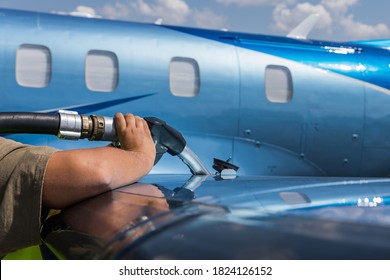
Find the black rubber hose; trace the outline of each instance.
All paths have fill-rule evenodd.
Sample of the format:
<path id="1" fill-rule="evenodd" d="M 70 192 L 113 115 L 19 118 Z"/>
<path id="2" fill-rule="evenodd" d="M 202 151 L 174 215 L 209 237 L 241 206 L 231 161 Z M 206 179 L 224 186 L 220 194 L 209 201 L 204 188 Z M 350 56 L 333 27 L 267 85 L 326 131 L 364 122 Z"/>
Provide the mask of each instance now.
<path id="1" fill-rule="evenodd" d="M 57 135 L 59 131 L 60 123 L 60 118 L 59 114 L 34 113 L 26 112 L 4 112 L 0 114 L 0 134 L 28 133 L 31 134 L 44 134 Z"/>

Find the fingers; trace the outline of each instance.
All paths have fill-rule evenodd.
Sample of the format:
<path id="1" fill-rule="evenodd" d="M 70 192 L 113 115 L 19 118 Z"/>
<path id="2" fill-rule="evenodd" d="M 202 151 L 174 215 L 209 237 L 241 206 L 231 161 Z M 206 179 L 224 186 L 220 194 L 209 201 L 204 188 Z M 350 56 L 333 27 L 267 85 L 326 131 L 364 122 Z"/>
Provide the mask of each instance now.
<path id="1" fill-rule="evenodd" d="M 118 134 L 123 134 L 126 128 L 126 121 L 123 115 L 123 114 L 118 112 L 118 113 L 115 114 L 115 119 L 114 117 L 115 123 L 115 127 Z"/>
<path id="2" fill-rule="evenodd" d="M 144 122 L 143 118 L 139 117 L 140 116 L 135 116 L 135 124 L 137 128 L 143 129 L 143 122 Z"/>
<path id="3" fill-rule="evenodd" d="M 149 135 L 151 135 L 151 132 L 149 127 L 148 124 L 145 119 L 142 119 L 143 121 L 144 132 Z"/>
<path id="4" fill-rule="evenodd" d="M 144 119 L 140 117 L 136 116 L 136 124 L 137 128 L 142 129 L 144 133 L 147 133 L 145 134 L 150 135 L 150 130 L 148 125 L 145 119 Z"/>
<path id="5" fill-rule="evenodd" d="M 129 113 L 126 113 L 124 117 L 126 121 L 126 124 L 127 128 L 135 128 L 137 127 L 136 122 L 137 124 L 136 118 L 137 117 Z"/>
<path id="6" fill-rule="evenodd" d="M 115 116 L 115 123 L 117 131 L 123 131 L 127 128 L 142 129 L 145 133 L 150 134 L 150 131 L 147 122 L 142 118 L 138 116 L 128 113 L 124 115 L 122 113 L 118 112 Z"/>
<path id="7" fill-rule="evenodd" d="M 125 114 L 117 113 L 115 116 L 115 123 L 118 136 L 120 144 L 122 149 L 127 151 L 136 152 L 145 157 L 147 163 L 152 167 L 155 160 L 156 153 L 155 148 L 155 144 L 153 140 L 152 136 L 147 123 L 144 119 L 134 115 L 130 114 Z"/>

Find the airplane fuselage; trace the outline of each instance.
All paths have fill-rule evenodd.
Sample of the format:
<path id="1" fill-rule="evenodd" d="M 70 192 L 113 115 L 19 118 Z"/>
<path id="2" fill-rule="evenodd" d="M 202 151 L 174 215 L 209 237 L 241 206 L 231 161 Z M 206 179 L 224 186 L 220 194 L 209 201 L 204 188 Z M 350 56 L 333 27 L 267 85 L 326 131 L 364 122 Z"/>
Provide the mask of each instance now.
<path id="1" fill-rule="evenodd" d="M 386 176 L 390 171 L 390 50 L 358 43 L 337 43 L 238 33 L 74 17 L 6 10 L 0 11 L 0 112 L 25 111 L 48 112 L 64 109 L 73 110 L 86 114 L 114 115 L 118 111 L 161 118 L 183 133 L 190 146 L 211 170 L 213 157 L 231 160 L 240 167 L 239 174 L 255 175 L 342 176 Z M 62 141 L 50 136 L 12 135 L 14 139 L 33 144 L 46 144 L 65 149 L 98 144 L 84 141 Z M 187 172 L 180 162 L 165 157 L 153 170 L 157 173 L 180 173 Z"/>

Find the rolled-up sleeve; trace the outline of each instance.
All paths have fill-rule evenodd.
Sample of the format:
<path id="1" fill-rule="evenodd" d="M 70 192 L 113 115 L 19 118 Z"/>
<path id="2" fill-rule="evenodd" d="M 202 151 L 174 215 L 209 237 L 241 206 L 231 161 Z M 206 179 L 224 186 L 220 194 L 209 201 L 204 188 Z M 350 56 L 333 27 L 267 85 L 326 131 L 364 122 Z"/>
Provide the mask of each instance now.
<path id="1" fill-rule="evenodd" d="M 21 248 L 38 244 L 40 243 L 40 225 L 42 193 L 43 183 L 46 167 L 51 154 L 57 150 L 50 147 L 39 147 L 24 145 L 14 141 L 6 139 L 0 137 L 0 256 Z"/>

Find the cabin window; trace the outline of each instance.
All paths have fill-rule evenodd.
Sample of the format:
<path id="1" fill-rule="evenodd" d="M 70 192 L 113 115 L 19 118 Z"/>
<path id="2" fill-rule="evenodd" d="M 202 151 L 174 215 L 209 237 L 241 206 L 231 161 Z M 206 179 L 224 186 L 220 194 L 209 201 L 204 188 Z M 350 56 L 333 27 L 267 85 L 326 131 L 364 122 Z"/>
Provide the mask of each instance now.
<path id="1" fill-rule="evenodd" d="M 16 74 L 16 80 L 18 84 L 22 86 L 29 87 L 41 88 L 45 87 L 49 84 L 51 77 L 51 54 L 49 49 L 45 46 L 28 44 L 23 44 L 18 48 L 16 56 L 16 66 L 15 70 Z"/>
<path id="2" fill-rule="evenodd" d="M 271 102 L 276 103 L 286 103 L 292 100 L 292 79 L 290 71 L 287 67 L 274 65 L 270 65 L 266 67 L 265 76 L 265 90 L 267 99 Z"/>
<path id="3" fill-rule="evenodd" d="M 171 60 L 170 67 L 170 77 L 169 75 L 170 83 L 170 89 L 171 93 L 175 96 L 182 97 L 193 97 L 198 95 L 200 90 L 200 74 L 199 67 L 197 61 L 191 58 L 176 57 Z"/>
<path id="4" fill-rule="evenodd" d="M 118 66 L 118 61 L 117 57 L 115 53 L 108 51 L 96 50 L 92 50 L 87 53 L 85 68 L 85 73 L 86 85 L 89 90 L 99 92 L 111 92 L 117 88 L 118 84 L 118 75 L 119 71 Z"/>

